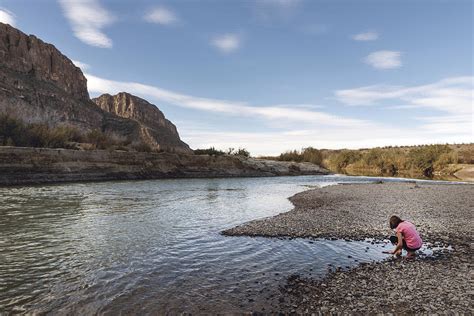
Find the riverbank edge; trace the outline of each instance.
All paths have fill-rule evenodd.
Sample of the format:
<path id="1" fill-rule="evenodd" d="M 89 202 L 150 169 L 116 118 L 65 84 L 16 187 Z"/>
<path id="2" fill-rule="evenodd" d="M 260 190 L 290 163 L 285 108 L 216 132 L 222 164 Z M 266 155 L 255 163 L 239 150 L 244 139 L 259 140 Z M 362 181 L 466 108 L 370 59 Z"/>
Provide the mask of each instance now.
<path id="1" fill-rule="evenodd" d="M 344 175 L 353 176 L 387 177 L 393 177 L 409 179 L 431 180 L 450 181 L 470 182 L 474 182 L 474 164 L 451 164 L 442 170 L 434 173 L 433 177 L 429 178 L 420 173 L 415 173 L 410 170 L 401 170 L 393 175 L 385 174 L 381 172 L 377 169 L 361 168 L 345 168 L 344 170 L 340 170 Z M 334 172 L 336 170 L 331 170 Z"/>
<path id="2" fill-rule="evenodd" d="M 140 180 L 190 178 L 264 177 L 312 175 L 324 175 L 331 174 L 331 172 L 317 165 L 309 163 L 277 162 L 259 159 L 228 155 L 220 156 L 199 155 L 163 152 L 157 153 L 96 150 L 88 151 L 60 149 L 0 146 L 0 187 L 14 186 L 65 183 L 74 182 L 95 182 L 121 180 Z"/>
<path id="3" fill-rule="evenodd" d="M 424 242 L 436 240 L 435 245 L 440 247 L 451 246 L 451 250 L 441 250 L 428 257 L 423 256 L 413 260 L 397 259 L 390 257 L 385 260 L 369 263 L 362 263 L 345 271 L 342 267 L 328 268 L 328 274 L 320 280 L 294 275 L 288 277 L 286 285 L 280 288 L 281 294 L 279 311 L 285 313 L 308 314 L 355 314 L 378 313 L 408 314 L 441 312 L 468 313 L 473 310 L 473 295 L 467 276 L 472 273 L 472 241 L 465 232 L 459 234 L 448 230 L 435 232 L 423 231 Z M 358 235 L 340 231 L 329 233 L 292 233 L 290 228 L 286 233 L 275 234 L 256 229 L 239 231 L 239 227 L 244 227 L 250 223 L 269 221 L 275 223 L 275 219 L 286 214 L 293 214 L 307 207 L 299 197 L 330 187 L 302 191 L 288 198 L 295 207 L 291 210 L 271 217 L 253 221 L 221 232 L 224 236 L 242 236 L 293 239 L 293 238 L 363 240 L 371 237 L 377 243 L 387 238 L 387 234 L 373 233 Z M 370 184 L 340 184 L 336 186 L 397 185 L 392 183 L 374 183 Z M 416 297 L 423 297 L 427 300 L 414 306 L 410 300 Z M 420 187 L 417 182 L 401 184 L 410 186 L 415 189 Z M 471 184 L 449 184 L 449 186 L 460 186 L 474 188 Z M 469 205 L 474 205 L 472 200 L 465 203 Z M 420 275 L 429 276 L 418 280 Z M 401 269 L 404 274 L 399 274 Z M 437 299 L 435 303 L 431 301 Z"/>

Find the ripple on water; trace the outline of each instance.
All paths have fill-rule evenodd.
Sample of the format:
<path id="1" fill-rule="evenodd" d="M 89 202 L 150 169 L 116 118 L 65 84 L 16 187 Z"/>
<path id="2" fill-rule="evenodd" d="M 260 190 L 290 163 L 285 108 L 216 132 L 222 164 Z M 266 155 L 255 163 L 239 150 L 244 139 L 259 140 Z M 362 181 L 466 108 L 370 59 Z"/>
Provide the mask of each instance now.
<path id="1" fill-rule="evenodd" d="M 330 266 L 353 266 L 358 263 L 386 258 L 381 253 L 384 245 L 359 242 L 297 239 L 289 240 L 242 237 L 225 237 L 218 234 L 222 230 L 247 221 L 277 214 L 291 208 L 288 197 L 309 187 L 318 187 L 343 182 L 371 182 L 378 178 L 359 178 L 340 176 L 306 176 L 296 177 L 234 179 L 195 179 L 73 184 L 0 189 L 0 232 L 0 305 L 5 311 L 114 314 L 118 312 L 191 312 L 260 310 L 265 302 L 270 302 L 286 277 L 295 273 L 316 277 L 324 276 Z"/>

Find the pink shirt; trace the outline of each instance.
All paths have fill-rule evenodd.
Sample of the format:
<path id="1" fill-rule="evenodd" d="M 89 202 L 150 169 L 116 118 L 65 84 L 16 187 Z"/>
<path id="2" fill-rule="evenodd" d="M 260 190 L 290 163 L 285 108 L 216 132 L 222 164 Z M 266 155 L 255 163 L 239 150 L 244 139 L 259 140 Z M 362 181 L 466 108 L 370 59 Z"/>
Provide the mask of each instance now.
<path id="1" fill-rule="evenodd" d="M 417 249 L 421 247 L 422 245 L 422 240 L 414 225 L 410 222 L 406 221 L 404 221 L 398 224 L 396 231 L 402 233 L 402 235 L 405 240 L 407 247 L 411 248 L 412 249 Z"/>

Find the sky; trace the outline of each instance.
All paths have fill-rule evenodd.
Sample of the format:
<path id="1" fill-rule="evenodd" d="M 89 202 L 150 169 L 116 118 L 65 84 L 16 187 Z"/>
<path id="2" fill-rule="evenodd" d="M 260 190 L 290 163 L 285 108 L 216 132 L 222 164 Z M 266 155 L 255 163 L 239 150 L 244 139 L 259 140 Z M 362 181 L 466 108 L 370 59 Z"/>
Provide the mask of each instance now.
<path id="1" fill-rule="evenodd" d="M 379 146 L 474 142 L 474 83 L 473 0 L 219 0 L 158 0 L 0 0 L 0 20 L 53 44 L 81 68 L 88 80 L 88 87 L 91 98 L 104 93 L 114 94 L 123 91 L 137 95 L 158 106 L 177 127 L 182 139 L 193 148 L 246 148 L 254 155 L 275 155 L 288 150 L 310 147 L 321 148 L 367 148 Z"/>

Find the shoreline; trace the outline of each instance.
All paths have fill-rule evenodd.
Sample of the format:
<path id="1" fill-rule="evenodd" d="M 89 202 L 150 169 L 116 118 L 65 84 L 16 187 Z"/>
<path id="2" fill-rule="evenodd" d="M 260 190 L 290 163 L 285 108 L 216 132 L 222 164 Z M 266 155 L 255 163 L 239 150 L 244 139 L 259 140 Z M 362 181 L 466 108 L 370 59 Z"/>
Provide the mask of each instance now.
<path id="1" fill-rule="evenodd" d="M 397 260 L 389 258 L 384 261 L 360 265 L 348 270 L 339 269 L 318 280 L 296 275 L 289 277 L 285 286 L 281 288 L 280 308 L 283 313 L 410 313 L 434 313 L 445 312 L 470 313 L 473 308 L 473 294 L 469 280 L 472 258 L 471 252 L 474 200 L 474 186 L 466 184 L 383 183 L 379 184 L 345 184 L 303 191 L 289 198 L 295 207 L 291 210 L 272 217 L 248 222 L 220 233 L 227 236 L 256 236 L 286 238 L 336 238 L 355 240 L 370 238 L 380 240 L 389 235 L 390 231 L 387 227 L 388 217 L 393 214 L 414 222 L 421 234 L 425 244 L 451 245 L 453 250 L 436 252 L 433 256 L 419 257 L 415 260 Z"/>
<path id="2" fill-rule="evenodd" d="M 309 163 L 278 162 L 230 155 L 216 156 L 173 153 L 166 152 L 156 153 L 97 150 L 89 151 L 62 149 L 0 146 L 0 186 L 6 187 L 10 186 L 80 182 L 94 182 L 120 180 L 134 180 L 196 178 L 261 177 L 311 175 L 324 175 L 331 174 L 331 172 L 317 165 Z"/>

